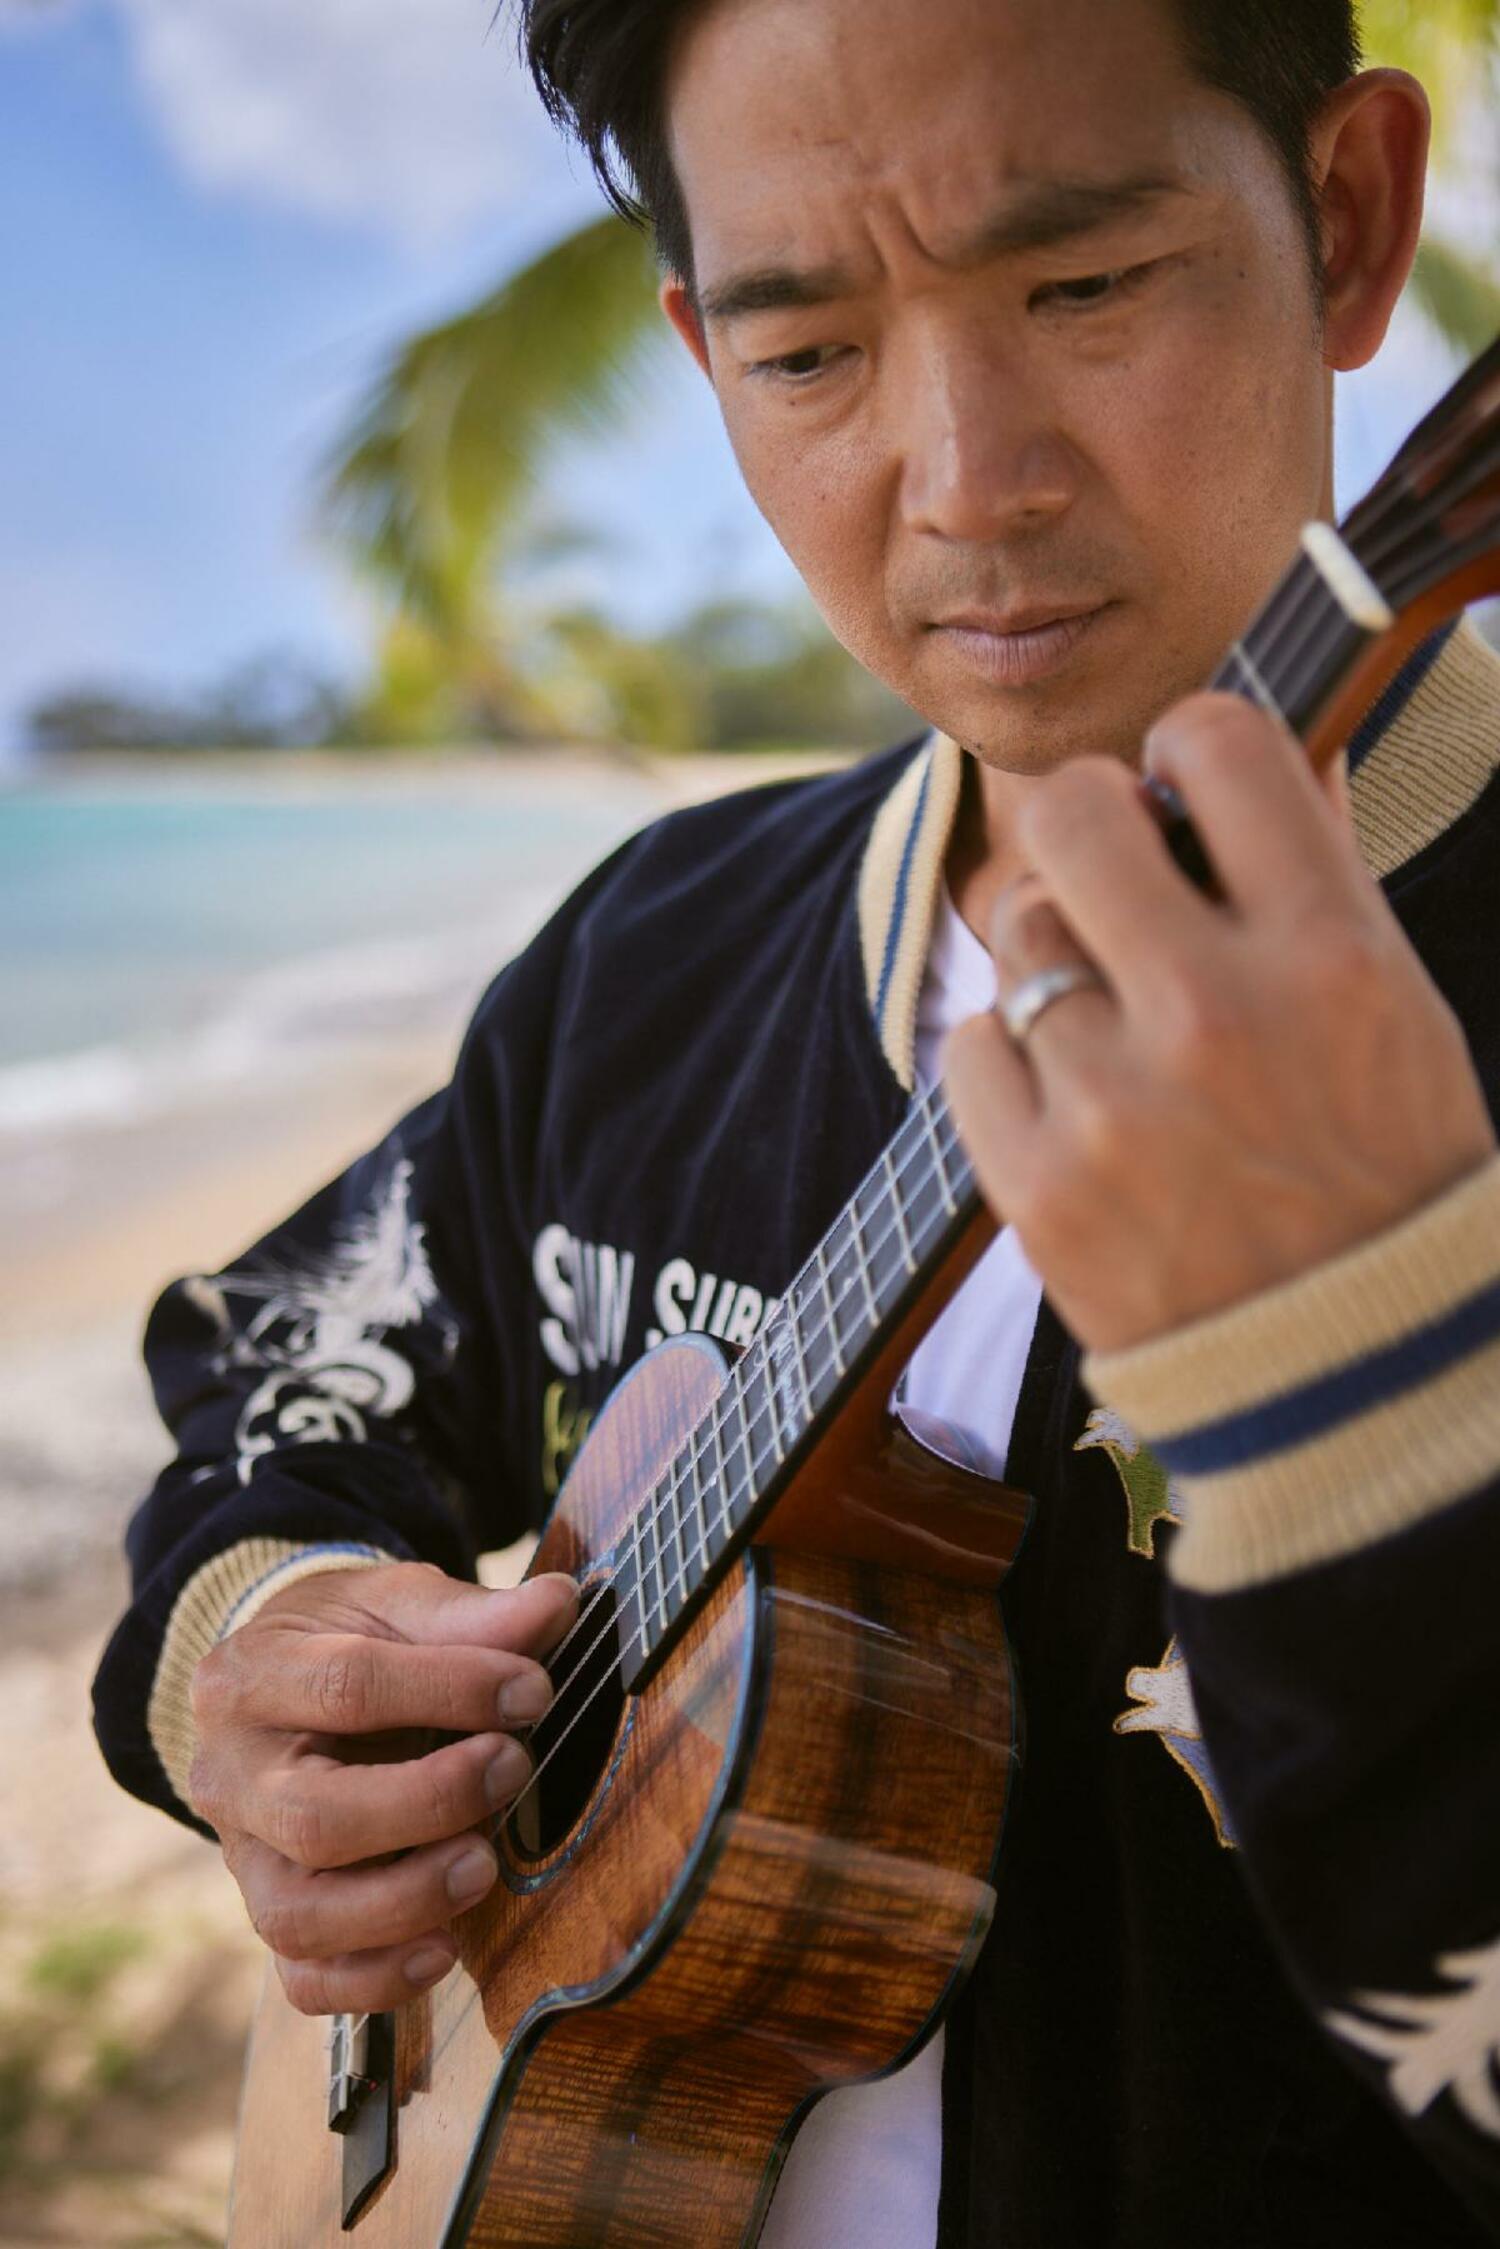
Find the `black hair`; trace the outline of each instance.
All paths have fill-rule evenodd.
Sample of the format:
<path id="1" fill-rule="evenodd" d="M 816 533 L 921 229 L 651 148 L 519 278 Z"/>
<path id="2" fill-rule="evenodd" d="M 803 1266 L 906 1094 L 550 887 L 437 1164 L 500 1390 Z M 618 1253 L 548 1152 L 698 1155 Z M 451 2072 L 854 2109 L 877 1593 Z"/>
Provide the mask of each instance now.
<path id="1" fill-rule="evenodd" d="M 713 0 L 518 0 L 520 48 L 550 116 L 582 144 L 609 203 L 623 216 L 653 230 L 658 257 L 666 269 L 691 284 L 693 269 L 688 215 L 669 155 L 664 90 L 672 48 L 683 26 Z M 1237 101 L 1252 116 L 1283 163 L 1308 237 L 1315 273 L 1321 268 L 1317 201 L 1309 167 L 1309 129 L 1322 102 L 1360 67 L 1360 45 L 1353 0 L 1167 0 L 1182 30 L 1191 65 L 1202 81 Z"/>

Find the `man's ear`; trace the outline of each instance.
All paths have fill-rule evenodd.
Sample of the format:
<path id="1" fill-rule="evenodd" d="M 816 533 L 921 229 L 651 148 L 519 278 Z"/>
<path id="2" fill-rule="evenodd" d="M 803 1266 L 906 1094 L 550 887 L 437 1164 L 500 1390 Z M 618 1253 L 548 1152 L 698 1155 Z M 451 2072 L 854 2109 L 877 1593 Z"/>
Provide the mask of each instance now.
<path id="1" fill-rule="evenodd" d="M 668 274 L 662 281 L 658 293 L 660 305 L 669 322 L 682 339 L 703 373 L 711 378 L 709 358 L 701 317 L 691 292 L 681 280 Z"/>
<path id="2" fill-rule="evenodd" d="M 1418 81 L 1400 70 L 1366 70 L 1336 91 L 1324 105 L 1311 134 L 1313 177 L 1319 203 L 1324 286 L 1324 358 L 1330 369 L 1341 372 L 1365 365 L 1379 349 L 1415 257 L 1422 220 L 1431 119 L 1427 98 Z"/>

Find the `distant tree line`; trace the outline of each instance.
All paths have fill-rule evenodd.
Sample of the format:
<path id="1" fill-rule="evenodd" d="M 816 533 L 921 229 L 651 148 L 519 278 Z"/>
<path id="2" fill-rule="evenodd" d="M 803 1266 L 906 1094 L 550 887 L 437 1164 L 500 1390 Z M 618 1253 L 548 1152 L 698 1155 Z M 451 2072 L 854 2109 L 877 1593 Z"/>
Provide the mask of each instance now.
<path id="1" fill-rule="evenodd" d="M 24 721 L 31 748 L 39 752 L 152 749 L 269 748 L 336 740 L 346 715 L 347 697 L 342 689 L 290 651 L 270 651 L 238 666 L 207 690 L 187 695 L 136 689 L 116 683 L 84 682 L 49 693 L 31 704 Z"/>
<path id="2" fill-rule="evenodd" d="M 876 748 L 918 729 L 913 714 L 848 656 L 808 607 L 725 600 L 704 605 L 661 634 L 631 634 L 595 608 L 571 608 L 543 615 L 454 659 L 452 641 L 403 616 L 387 624 L 371 679 L 354 687 L 329 678 L 292 651 L 268 651 L 202 692 L 175 695 L 88 681 L 45 695 L 25 715 L 30 747 L 39 752 L 436 745 L 454 741 L 531 742 L 563 740 L 624 743 L 666 749 L 796 746 Z"/>

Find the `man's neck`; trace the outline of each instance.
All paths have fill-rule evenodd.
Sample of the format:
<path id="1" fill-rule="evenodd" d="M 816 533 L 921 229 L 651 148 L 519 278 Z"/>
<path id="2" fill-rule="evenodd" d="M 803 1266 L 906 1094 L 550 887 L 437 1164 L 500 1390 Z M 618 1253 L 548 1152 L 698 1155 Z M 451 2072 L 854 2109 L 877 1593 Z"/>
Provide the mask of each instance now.
<path id="1" fill-rule="evenodd" d="M 976 757 L 966 752 L 959 807 L 945 861 L 945 879 L 956 910 L 973 933 L 987 946 L 995 909 L 1003 889 L 1026 870 L 1017 839 L 1017 816 L 1029 793 L 1039 787 L 1042 777 L 1011 774 L 985 765 Z"/>

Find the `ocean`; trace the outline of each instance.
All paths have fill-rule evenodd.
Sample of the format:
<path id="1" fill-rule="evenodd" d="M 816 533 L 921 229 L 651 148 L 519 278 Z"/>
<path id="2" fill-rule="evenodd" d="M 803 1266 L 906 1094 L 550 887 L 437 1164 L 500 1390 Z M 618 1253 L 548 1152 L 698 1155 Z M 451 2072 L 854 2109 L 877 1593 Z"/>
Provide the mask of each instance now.
<path id="1" fill-rule="evenodd" d="M 77 765 L 0 791 L 0 1136 L 137 1120 L 202 1088 L 219 1093 L 277 1056 L 349 1035 L 407 1028 L 462 989 L 473 996 L 570 885 L 610 847 L 660 808 L 664 791 L 642 774 L 565 754 L 480 762 L 307 760 L 166 767 Z"/>

